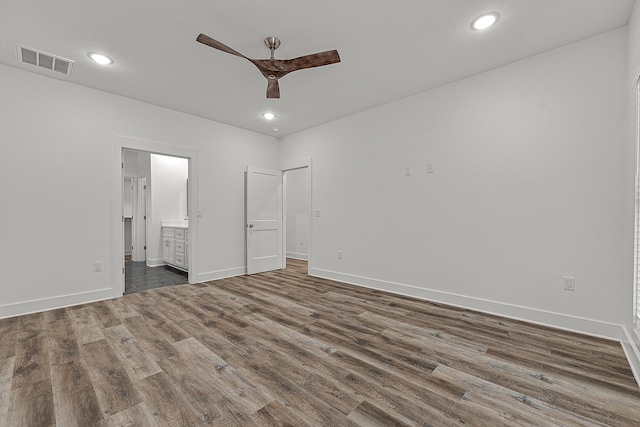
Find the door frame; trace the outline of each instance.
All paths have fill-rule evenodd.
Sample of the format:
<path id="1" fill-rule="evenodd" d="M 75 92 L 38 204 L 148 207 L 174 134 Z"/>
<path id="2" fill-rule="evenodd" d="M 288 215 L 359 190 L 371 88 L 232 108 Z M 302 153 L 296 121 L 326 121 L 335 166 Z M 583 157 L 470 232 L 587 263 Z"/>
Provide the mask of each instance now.
<path id="1" fill-rule="evenodd" d="M 123 175 L 123 162 L 122 149 L 128 149 L 188 159 L 188 191 L 190 195 L 188 203 L 188 211 L 191 215 L 189 219 L 189 262 L 188 283 L 195 283 L 198 269 L 198 258 L 197 253 L 199 245 L 199 237 L 197 215 L 193 215 L 199 205 L 198 190 L 198 151 L 195 149 L 136 138 L 124 135 L 113 135 L 112 154 L 111 204 L 112 208 L 111 221 L 111 235 L 113 239 L 111 246 L 112 265 L 111 280 L 115 297 L 121 297 L 124 293 L 125 288 L 124 275 L 124 223 L 122 219 L 123 209 L 122 189 Z"/>
<path id="2" fill-rule="evenodd" d="M 313 264 L 312 258 L 313 226 L 313 204 L 312 181 L 312 158 L 305 158 L 281 164 L 281 169 L 283 176 L 283 196 L 282 198 L 283 208 L 283 263 L 282 268 L 286 268 L 286 205 L 286 185 L 285 172 L 297 169 L 308 168 L 306 188 L 309 200 L 308 213 L 308 235 L 307 242 L 308 250 L 307 271 L 310 272 Z"/>

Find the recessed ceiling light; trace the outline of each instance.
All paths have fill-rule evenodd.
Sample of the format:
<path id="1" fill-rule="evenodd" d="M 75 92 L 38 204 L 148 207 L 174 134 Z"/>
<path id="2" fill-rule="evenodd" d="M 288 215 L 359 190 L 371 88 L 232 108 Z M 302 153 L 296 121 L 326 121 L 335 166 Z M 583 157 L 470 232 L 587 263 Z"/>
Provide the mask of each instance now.
<path id="1" fill-rule="evenodd" d="M 113 63 L 112 59 L 102 54 L 96 53 L 89 53 L 88 56 L 94 61 L 101 65 L 109 65 Z"/>
<path id="2" fill-rule="evenodd" d="M 483 15 L 477 18 L 473 21 L 471 25 L 472 29 L 477 30 L 483 30 L 487 29 L 492 26 L 497 22 L 499 18 L 499 14 L 495 12 L 491 12 Z"/>
<path id="3" fill-rule="evenodd" d="M 275 127 L 271 129 L 275 132 L 278 132 L 279 130 L 279 128 Z"/>
<path id="4" fill-rule="evenodd" d="M 277 116 L 273 113 L 269 112 L 265 112 L 263 115 L 264 118 L 268 120 L 271 120 L 275 118 Z"/>

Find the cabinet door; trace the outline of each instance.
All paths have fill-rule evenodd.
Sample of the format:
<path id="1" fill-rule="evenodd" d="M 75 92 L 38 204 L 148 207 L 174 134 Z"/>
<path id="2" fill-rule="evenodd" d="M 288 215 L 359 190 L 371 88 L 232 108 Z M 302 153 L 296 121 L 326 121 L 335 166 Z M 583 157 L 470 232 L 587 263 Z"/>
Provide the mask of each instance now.
<path id="1" fill-rule="evenodd" d="M 175 261 L 175 239 L 169 238 L 163 238 L 163 260 L 165 263 L 169 263 L 173 264 Z"/>

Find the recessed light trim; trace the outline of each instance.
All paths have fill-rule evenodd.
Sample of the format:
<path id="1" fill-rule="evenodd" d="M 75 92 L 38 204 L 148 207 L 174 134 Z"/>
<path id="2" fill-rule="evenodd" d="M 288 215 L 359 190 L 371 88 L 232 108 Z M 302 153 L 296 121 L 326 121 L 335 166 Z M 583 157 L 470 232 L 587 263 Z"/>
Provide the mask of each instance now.
<path id="1" fill-rule="evenodd" d="M 91 53 L 88 53 L 89 58 L 101 65 L 109 65 L 113 63 L 113 60 L 105 55 L 99 53 L 93 52 L 89 52 Z"/>
<path id="2" fill-rule="evenodd" d="M 493 26 L 499 21 L 500 15 L 496 12 L 487 13 L 482 15 L 474 20 L 471 25 L 471 28 L 477 31 L 482 31 L 487 29 Z"/>
<path id="3" fill-rule="evenodd" d="M 272 120 L 277 116 L 273 113 L 269 112 L 265 112 L 264 114 L 263 112 L 263 117 L 267 120 Z"/>

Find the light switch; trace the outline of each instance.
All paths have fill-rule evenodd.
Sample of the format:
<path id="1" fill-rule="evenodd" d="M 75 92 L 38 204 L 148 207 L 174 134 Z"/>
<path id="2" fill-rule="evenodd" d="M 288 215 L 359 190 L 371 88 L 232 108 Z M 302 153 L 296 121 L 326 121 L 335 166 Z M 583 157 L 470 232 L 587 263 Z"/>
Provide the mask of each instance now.
<path id="1" fill-rule="evenodd" d="M 412 167 L 410 166 L 406 166 L 405 169 L 405 176 L 412 176 Z"/>
<path id="2" fill-rule="evenodd" d="M 314 212 L 314 217 L 320 217 L 320 211 L 319 209 L 315 209 Z"/>
<path id="3" fill-rule="evenodd" d="M 427 174 L 432 174 L 434 173 L 433 164 L 427 164 Z"/>

